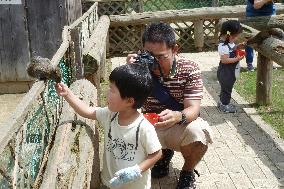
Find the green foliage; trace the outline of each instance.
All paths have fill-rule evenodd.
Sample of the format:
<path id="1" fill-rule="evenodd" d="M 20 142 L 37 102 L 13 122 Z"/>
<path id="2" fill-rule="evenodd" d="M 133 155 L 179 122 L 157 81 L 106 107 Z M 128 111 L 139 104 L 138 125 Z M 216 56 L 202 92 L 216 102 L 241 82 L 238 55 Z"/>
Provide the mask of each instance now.
<path id="1" fill-rule="evenodd" d="M 258 106 L 254 104 L 254 105 L 257 110 L 257 111 L 267 123 L 268 123 L 279 133 L 282 138 L 284 138 L 284 97 L 283 99 L 284 93 L 284 89 L 283 85 L 284 79 L 284 69 L 279 69 L 277 70 L 273 70 L 273 74 L 272 95 L 272 104 L 269 106 Z M 251 103 L 255 103 L 255 99 L 256 93 L 255 95 L 256 87 L 256 72 L 243 72 L 237 82 L 235 86 L 235 88 L 240 95 L 244 97 L 247 101 Z"/>
<path id="2" fill-rule="evenodd" d="M 190 9 L 194 8 L 207 7 L 211 7 L 212 5 L 212 0 L 175 0 L 177 1 L 169 0 L 145 0 L 144 3 L 144 11 L 150 11 L 169 10 Z M 246 4 L 245 0 L 219 0 L 219 6 L 230 6 L 237 5 Z"/>

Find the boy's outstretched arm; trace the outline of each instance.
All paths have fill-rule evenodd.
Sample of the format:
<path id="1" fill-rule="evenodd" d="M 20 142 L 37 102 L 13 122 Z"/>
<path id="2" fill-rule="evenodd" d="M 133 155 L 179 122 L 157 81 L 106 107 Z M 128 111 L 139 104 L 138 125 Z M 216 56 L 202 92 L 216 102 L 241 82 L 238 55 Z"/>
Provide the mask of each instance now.
<path id="1" fill-rule="evenodd" d="M 95 108 L 96 107 L 91 107 L 86 104 L 75 95 L 65 84 L 61 83 L 57 83 L 55 86 L 57 94 L 60 96 L 64 97 L 64 98 L 75 111 L 76 112 L 83 117 L 91 119 L 96 119 Z"/>

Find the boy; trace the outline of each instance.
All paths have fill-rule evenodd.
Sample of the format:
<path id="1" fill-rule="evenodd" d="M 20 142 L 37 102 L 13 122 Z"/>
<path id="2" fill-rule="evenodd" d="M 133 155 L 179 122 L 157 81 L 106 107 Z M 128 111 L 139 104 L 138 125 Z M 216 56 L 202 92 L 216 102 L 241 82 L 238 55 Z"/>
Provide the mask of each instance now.
<path id="1" fill-rule="evenodd" d="M 104 128 L 105 132 L 104 136 L 105 144 L 102 173 L 101 174 L 103 184 L 110 188 L 137 189 L 150 189 L 151 185 L 151 179 L 150 168 L 161 158 L 161 147 L 154 127 L 144 118 L 142 114 L 137 111 L 142 105 L 152 90 L 152 79 L 149 71 L 144 65 L 138 64 L 127 64 L 116 68 L 112 71 L 109 77 L 110 83 L 107 98 L 108 106 L 103 108 L 99 107 L 90 107 L 77 98 L 67 86 L 61 83 L 57 84 L 56 88 L 58 95 L 63 96 L 73 109 L 80 115 L 87 118 L 98 120 Z"/>

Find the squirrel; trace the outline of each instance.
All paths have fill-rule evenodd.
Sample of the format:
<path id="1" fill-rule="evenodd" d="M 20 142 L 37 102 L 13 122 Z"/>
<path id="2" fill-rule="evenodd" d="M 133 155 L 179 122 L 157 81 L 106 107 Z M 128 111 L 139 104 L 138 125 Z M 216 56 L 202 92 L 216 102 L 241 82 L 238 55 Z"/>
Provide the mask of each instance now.
<path id="1" fill-rule="evenodd" d="M 40 80 L 44 80 L 45 81 L 49 79 L 53 79 L 56 83 L 60 83 L 61 81 L 61 74 L 60 69 L 56 67 L 56 68 L 53 67 L 49 59 L 47 58 L 43 58 L 39 56 L 36 56 L 31 59 L 31 63 L 27 66 L 27 72 L 30 77 L 36 78 Z"/>

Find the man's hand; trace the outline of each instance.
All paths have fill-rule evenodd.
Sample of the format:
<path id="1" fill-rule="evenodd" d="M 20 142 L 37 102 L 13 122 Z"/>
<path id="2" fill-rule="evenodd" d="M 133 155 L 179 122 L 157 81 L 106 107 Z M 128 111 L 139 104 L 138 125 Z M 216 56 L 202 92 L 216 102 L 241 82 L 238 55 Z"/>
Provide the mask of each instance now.
<path id="1" fill-rule="evenodd" d="M 68 92 L 69 88 L 63 83 L 57 83 L 55 86 L 56 91 L 59 96 L 66 97 L 68 94 Z"/>
<path id="2" fill-rule="evenodd" d="M 117 187 L 123 184 L 125 184 L 135 180 L 141 177 L 142 177 L 141 172 L 141 171 L 138 165 L 137 164 L 134 166 L 125 168 L 120 170 L 116 172 L 113 178 L 109 181 L 110 183 L 113 187 Z"/>
<path id="3" fill-rule="evenodd" d="M 157 128 L 160 128 L 171 127 L 180 121 L 181 121 L 182 117 L 181 113 L 177 111 L 174 111 L 167 109 L 163 111 L 158 115 L 160 116 L 159 121 L 159 122 L 154 125 L 156 129 Z"/>
<path id="4" fill-rule="evenodd" d="M 135 54 L 128 54 L 126 60 L 127 63 L 134 63 L 136 61 L 136 57 L 139 55 Z"/>

